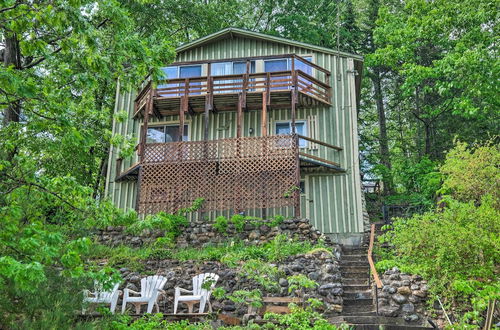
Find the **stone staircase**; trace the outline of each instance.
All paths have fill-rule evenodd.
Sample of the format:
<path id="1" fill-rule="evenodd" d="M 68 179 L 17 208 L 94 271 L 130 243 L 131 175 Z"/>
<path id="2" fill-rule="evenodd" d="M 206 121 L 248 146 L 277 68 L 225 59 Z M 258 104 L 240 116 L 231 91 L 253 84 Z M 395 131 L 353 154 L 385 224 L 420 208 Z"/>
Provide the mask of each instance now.
<path id="1" fill-rule="evenodd" d="M 370 285 L 370 271 L 367 256 L 368 248 L 366 244 L 359 247 L 343 247 L 340 268 L 343 280 L 343 310 L 341 315 L 330 319 L 330 322 L 337 325 L 344 324 L 348 324 L 357 329 L 429 329 L 420 325 L 411 325 L 407 323 L 401 318 L 395 318 L 378 316 L 377 313 L 374 294 Z M 381 226 L 376 226 L 379 235 Z"/>

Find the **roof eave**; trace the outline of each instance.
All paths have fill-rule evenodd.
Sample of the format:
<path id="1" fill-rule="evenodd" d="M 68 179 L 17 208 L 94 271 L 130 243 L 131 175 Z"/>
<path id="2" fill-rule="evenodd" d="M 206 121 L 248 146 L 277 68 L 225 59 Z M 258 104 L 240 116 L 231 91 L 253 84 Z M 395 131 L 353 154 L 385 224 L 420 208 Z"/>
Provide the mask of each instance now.
<path id="1" fill-rule="evenodd" d="M 232 37 L 238 35 L 254 38 L 262 39 L 280 43 L 283 43 L 313 50 L 329 54 L 352 58 L 359 61 L 363 61 L 364 60 L 363 56 L 346 52 L 339 51 L 319 46 L 309 44 L 284 38 L 251 31 L 235 28 L 227 28 L 214 33 L 185 44 L 176 48 L 177 53 L 185 51 L 192 48 L 200 46 L 227 34 L 228 34 Z"/>

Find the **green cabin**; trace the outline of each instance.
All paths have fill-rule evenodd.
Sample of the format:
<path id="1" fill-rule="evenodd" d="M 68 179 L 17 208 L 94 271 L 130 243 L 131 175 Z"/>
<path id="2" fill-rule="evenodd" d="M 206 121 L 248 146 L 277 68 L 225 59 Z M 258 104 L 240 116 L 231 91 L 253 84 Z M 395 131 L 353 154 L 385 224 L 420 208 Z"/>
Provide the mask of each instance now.
<path id="1" fill-rule="evenodd" d="M 190 206 L 196 198 L 205 198 L 202 208 L 189 216 L 196 219 L 212 219 L 219 214 L 230 216 L 237 213 L 261 217 L 279 216 L 308 218 L 317 229 L 339 241 L 354 244 L 358 243 L 364 230 L 362 194 L 358 152 L 357 117 L 363 60 L 360 56 L 282 38 L 234 28 L 228 28 L 178 47 L 175 62 L 163 69 L 166 79 L 156 84 L 146 79 L 138 90 L 123 94 L 117 89 L 115 112 L 128 112 L 128 119 L 113 121 L 113 132 L 137 140 L 136 153 L 131 157 L 121 158 L 119 148 L 111 147 L 106 184 L 106 195 L 121 209 L 135 209 L 141 214 L 152 214 L 160 211 L 171 212 Z"/>

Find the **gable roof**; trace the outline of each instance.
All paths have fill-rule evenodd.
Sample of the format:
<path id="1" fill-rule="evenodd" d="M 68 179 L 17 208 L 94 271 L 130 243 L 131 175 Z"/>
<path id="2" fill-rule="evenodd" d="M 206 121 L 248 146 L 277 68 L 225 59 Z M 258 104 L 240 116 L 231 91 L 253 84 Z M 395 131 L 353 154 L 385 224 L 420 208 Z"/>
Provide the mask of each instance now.
<path id="1" fill-rule="evenodd" d="M 296 41 L 284 38 L 251 31 L 242 29 L 230 27 L 200 38 L 182 45 L 176 48 L 177 53 L 181 52 L 218 40 L 230 37 L 237 36 L 268 41 L 300 47 L 320 52 L 352 58 L 359 61 L 363 61 L 363 56 L 346 52 L 338 51 L 331 49 L 314 45 Z"/>

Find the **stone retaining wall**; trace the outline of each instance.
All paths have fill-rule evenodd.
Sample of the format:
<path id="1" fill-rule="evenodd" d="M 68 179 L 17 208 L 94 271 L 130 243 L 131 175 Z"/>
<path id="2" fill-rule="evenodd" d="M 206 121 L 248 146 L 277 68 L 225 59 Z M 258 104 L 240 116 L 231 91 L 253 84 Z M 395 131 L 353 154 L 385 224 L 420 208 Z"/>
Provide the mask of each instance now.
<path id="1" fill-rule="evenodd" d="M 218 262 L 204 262 L 169 260 L 150 260 L 146 262 L 143 273 L 133 272 L 126 268 L 121 268 L 120 271 L 124 280 L 120 288 L 129 288 L 135 291 L 140 291 L 140 279 L 148 274 L 156 274 L 164 276 L 168 279 L 166 286 L 166 298 L 160 302 L 160 312 L 167 313 L 172 313 L 173 307 L 174 287 L 178 286 L 188 289 L 192 288 L 192 277 L 200 273 L 211 272 L 217 273 L 220 277 L 216 287 L 224 288 L 228 295 L 238 290 L 248 290 L 259 289 L 263 296 L 291 297 L 295 294 L 288 292 L 289 284 L 287 280 L 288 276 L 303 274 L 316 281 L 319 285 L 314 289 L 304 291 L 304 299 L 317 298 L 324 302 L 322 312 L 326 315 L 336 315 L 342 311 L 342 297 L 343 293 L 339 263 L 334 254 L 321 250 L 307 254 L 293 255 L 280 262 L 275 264 L 279 271 L 276 288 L 268 291 L 253 279 L 243 275 L 239 267 L 231 268 Z M 218 300 L 212 297 L 212 305 L 215 311 L 241 318 L 247 311 L 247 305 L 238 305 L 228 299 Z M 179 312 L 187 312 L 183 305 Z M 118 306 L 122 307 L 120 302 Z"/>
<path id="2" fill-rule="evenodd" d="M 402 317 L 409 322 L 416 322 L 427 316 L 425 305 L 428 289 L 427 282 L 417 275 L 411 275 L 403 273 L 397 267 L 386 271 L 381 278 L 383 284 L 383 288 L 378 290 L 378 308 L 380 315 L 392 317 Z"/>
<path id="3" fill-rule="evenodd" d="M 276 236 L 280 234 L 284 234 L 288 237 L 303 241 L 309 241 L 314 244 L 321 238 L 326 242 L 330 242 L 329 238 L 323 235 L 311 225 L 307 219 L 292 219 L 284 220 L 279 226 L 271 226 L 271 222 L 266 220 L 251 222 L 247 222 L 241 232 L 237 231 L 233 224 L 229 223 L 225 233 L 221 233 L 214 228 L 213 223 L 199 221 L 190 223 L 187 227 L 182 230 L 182 234 L 177 239 L 177 247 L 199 247 L 211 244 L 215 244 L 227 242 L 228 238 L 234 239 L 238 239 L 251 244 L 260 244 L 271 240 Z M 100 243 L 113 246 L 124 244 L 134 247 L 138 247 L 144 244 L 151 243 L 164 234 L 162 231 L 145 231 L 139 235 L 134 235 L 126 232 L 123 227 L 110 227 L 106 229 L 97 231 L 97 238 Z"/>

